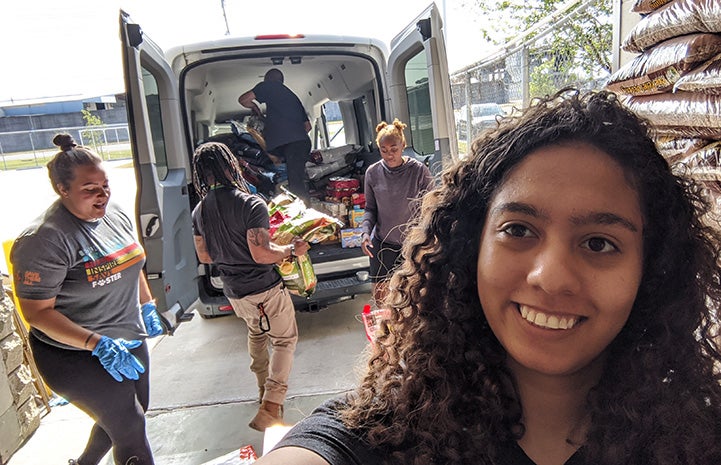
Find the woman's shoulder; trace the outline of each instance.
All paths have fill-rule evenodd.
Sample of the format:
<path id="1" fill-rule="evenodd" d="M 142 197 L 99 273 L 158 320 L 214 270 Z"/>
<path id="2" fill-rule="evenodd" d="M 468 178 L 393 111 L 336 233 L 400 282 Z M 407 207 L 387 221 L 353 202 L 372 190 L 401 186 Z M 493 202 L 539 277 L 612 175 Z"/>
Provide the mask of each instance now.
<path id="1" fill-rule="evenodd" d="M 424 171 L 422 172 L 428 171 L 428 168 L 424 163 L 413 157 L 407 157 L 407 164 L 409 169 L 411 169 L 419 171 Z"/>
<path id="2" fill-rule="evenodd" d="M 35 254 L 48 252 L 53 249 L 58 253 L 67 253 L 67 248 L 68 236 L 73 233 L 71 215 L 58 201 L 39 216 L 18 235 L 13 244 L 13 250 L 15 257 L 19 253 L 23 254 L 28 253 Z"/>
<path id="3" fill-rule="evenodd" d="M 64 208 L 60 202 L 55 202 L 40 215 L 35 218 L 20 234 L 17 238 L 38 237 L 46 237 L 50 238 L 64 235 L 70 227 L 70 213 Z"/>
<path id="4" fill-rule="evenodd" d="M 340 413 L 347 405 L 345 397 L 339 396 L 328 400 L 319 405 L 310 415 L 294 426 L 278 444 L 275 448 L 290 447 L 298 447 L 315 452 L 329 464 L 374 463 L 381 463 L 381 455 L 364 440 L 362 432 L 352 430 L 345 425 Z"/>

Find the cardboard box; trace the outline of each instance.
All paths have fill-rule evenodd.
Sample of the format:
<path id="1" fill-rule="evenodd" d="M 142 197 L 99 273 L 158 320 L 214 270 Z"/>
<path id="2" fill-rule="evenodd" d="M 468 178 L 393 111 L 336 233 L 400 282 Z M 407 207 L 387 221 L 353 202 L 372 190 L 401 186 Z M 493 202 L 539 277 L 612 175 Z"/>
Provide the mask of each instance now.
<path id="1" fill-rule="evenodd" d="M 361 225 L 365 211 L 366 210 L 360 209 L 353 209 L 349 211 L 349 220 L 351 228 L 359 228 Z"/>
<path id="2" fill-rule="evenodd" d="M 341 229 L 341 242 L 342 248 L 353 248 L 361 246 L 362 238 L 362 228 L 353 228 L 349 229 Z"/>

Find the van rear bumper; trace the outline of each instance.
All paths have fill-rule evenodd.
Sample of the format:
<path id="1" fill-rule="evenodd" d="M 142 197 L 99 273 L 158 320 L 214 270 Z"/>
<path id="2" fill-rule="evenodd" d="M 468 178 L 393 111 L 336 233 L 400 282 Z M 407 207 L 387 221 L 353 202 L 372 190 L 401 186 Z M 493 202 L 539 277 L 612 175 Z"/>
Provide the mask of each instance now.
<path id="1" fill-rule="evenodd" d="M 296 311 L 317 311 L 326 307 L 330 304 L 335 303 L 354 298 L 356 294 L 371 293 L 372 285 L 369 280 L 361 281 L 355 276 L 341 278 L 319 281 L 313 294 L 309 298 L 293 295 L 292 296 Z"/>
<path id="2" fill-rule="evenodd" d="M 341 277 L 333 279 L 326 279 L 319 281 L 313 294 L 308 298 L 292 295 L 292 299 L 296 310 L 300 312 L 309 311 L 318 311 L 331 304 L 354 298 L 357 294 L 370 293 L 372 289 L 371 280 L 361 281 L 353 275 L 348 277 Z M 206 286 L 202 281 L 206 277 L 202 276 L 199 279 L 199 298 L 189 311 L 195 310 L 202 318 L 210 318 L 223 315 L 234 314 L 232 308 L 224 295 L 215 292 L 209 293 Z"/>

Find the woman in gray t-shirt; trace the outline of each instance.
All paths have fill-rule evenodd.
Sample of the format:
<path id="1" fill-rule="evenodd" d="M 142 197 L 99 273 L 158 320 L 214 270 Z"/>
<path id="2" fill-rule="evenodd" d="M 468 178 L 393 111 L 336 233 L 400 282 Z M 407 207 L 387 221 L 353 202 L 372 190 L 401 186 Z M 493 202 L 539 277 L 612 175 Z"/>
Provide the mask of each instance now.
<path id="1" fill-rule="evenodd" d="M 116 463 L 154 464 L 146 435 L 144 414 L 149 402 L 149 352 L 144 339 L 164 333 L 143 269 L 145 253 L 136 240 L 130 219 L 114 204 L 109 203 L 110 189 L 100 158 L 87 148 L 75 145 L 70 135 L 60 134 L 52 141 L 62 148 L 48 164 L 49 176 L 59 199 L 15 240 L 10 256 L 14 269 L 14 286 L 24 318 L 30 325 L 30 343 L 35 361 L 44 380 L 51 389 L 87 413 L 96 421 L 85 450 L 79 458 L 68 463 L 96 465 L 112 447 Z"/>

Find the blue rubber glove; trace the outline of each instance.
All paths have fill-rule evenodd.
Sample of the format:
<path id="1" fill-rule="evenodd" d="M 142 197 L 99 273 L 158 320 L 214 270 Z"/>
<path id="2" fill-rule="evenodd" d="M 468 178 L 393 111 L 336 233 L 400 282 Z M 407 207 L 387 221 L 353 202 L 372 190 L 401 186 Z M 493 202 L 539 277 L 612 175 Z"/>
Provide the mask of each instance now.
<path id="1" fill-rule="evenodd" d="M 109 374 L 118 382 L 122 382 L 124 377 L 128 379 L 135 380 L 139 379 L 139 374 L 144 373 L 145 369 L 141 362 L 132 354 L 127 350 L 139 347 L 143 342 L 139 340 L 134 340 L 128 341 L 122 338 L 112 339 L 106 336 L 102 336 L 91 355 L 98 357 L 102 365 Z"/>
<path id="2" fill-rule="evenodd" d="M 144 303 L 141 307 L 141 311 L 147 334 L 151 338 L 165 333 L 165 330 L 162 324 L 154 301 Z"/>

